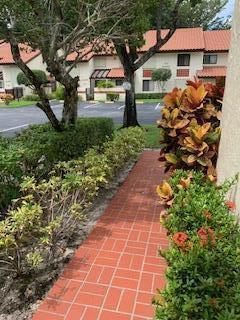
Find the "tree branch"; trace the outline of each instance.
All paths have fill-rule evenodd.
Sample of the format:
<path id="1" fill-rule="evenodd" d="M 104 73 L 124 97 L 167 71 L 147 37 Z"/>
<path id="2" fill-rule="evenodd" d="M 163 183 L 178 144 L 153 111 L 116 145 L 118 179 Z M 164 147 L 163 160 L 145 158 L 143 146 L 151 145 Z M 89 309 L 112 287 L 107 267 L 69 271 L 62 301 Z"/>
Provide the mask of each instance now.
<path id="1" fill-rule="evenodd" d="M 172 19 L 172 26 L 169 30 L 164 38 L 162 38 L 161 31 L 161 17 L 157 17 L 157 21 L 156 40 L 156 44 L 154 45 L 141 56 L 134 64 L 134 68 L 135 72 L 137 70 L 156 53 L 157 53 L 162 46 L 170 39 L 176 30 L 177 26 L 179 11 L 179 10 L 181 3 L 185 0 L 177 0 L 174 8 L 171 15 Z M 156 14 L 162 16 L 161 15 L 160 11 L 161 3 L 159 5 L 158 14 Z"/>

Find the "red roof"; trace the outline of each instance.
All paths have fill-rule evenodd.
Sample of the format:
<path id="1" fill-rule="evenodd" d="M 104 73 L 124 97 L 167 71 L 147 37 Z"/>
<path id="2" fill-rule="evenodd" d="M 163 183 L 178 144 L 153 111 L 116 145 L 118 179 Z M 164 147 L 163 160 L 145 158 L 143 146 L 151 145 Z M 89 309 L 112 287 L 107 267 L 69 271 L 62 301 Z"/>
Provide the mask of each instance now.
<path id="1" fill-rule="evenodd" d="M 2 43 L 0 46 L 0 64 L 15 64 L 15 63 L 12 56 L 10 45 L 9 43 Z M 25 63 L 29 62 L 30 61 L 41 53 L 39 52 L 41 51 L 37 50 L 35 51 L 28 46 L 26 45 L 21 44 L 20 49 L 21 47 L 21 57 Z"/>
<path id="2" fill-rule="evenodd" d="M 160 52 L 190 51 L 205 51 L 209 52 L 220 51 L 228 51 L 230 45 L 231 31 L 227 30 L 205 31 L 201 28 L 178 28 L 168 42 L 160 49 Z M 89 61 L 93 56 L 106 55 L 112 55 L 116 54 L 112 43 L 107 44 L 98 45 L 98 50 L 95 52 L 91 51 L 91 45 L 87 46 L 80 51 L 82 56 L 82 61 Z M 11 52 L 10 46 L 7 42 L 0 45 L 0 64 L 14 64 Z M 143 52 L 147 50 L 156 43 L 156 30 L 149 30 L 144 36 L 146 43 L 138 51 Z M 23 50 L 21 53 L 24 62 L 28 62 L 41 53 L 38 50 L 34 51 L 29 47 L 25 45 L 21 45 Z M 74 52 L 67 56 L 67 61 L 74 61 L 78 54 Z M 162 35 L 165 36 L 168 30 L 162 30 Z"/>
<path id="3" fill-rule="evenodd" d="M 112 69 L 111 69 L 107 76 L 109 78 L 124 78 L 124 70 L 120 68 L 114 68 Z"/>
<path id="4" fill-rule="evenodd" d="M 205 46 L 203 33 L 203 29 L 201 28 L 178 28 L 168 42 L 159 50 L 162 51 L 187 51 L 200 50 L 204 50 Z M 144 37 L 146 42 L 144 46 L 139 50 L 141 51 L 146 51 L 152 46 L 157 43 L 156 42 L 156 30 L 151 30 L 146 33 Z M 162 30 L 162 37 L 163 37 L 167 34 L 168 30 Z"/>
<path id="5" fill-rule="evenodd" d="M 214 30 L 212 31 L 204 31 L 205 47 L 205 51 L 214 51 L 212 52 L 219 51 L 228 51 L 230 46 L 231 34 L 231 30 Z"/>
<path id="6" fill-rule="evenodd" d="M 203 70 L 201 70 L 197 71 L 197 75 L 199 78 L 218 77 L 225 77 L 226 75 L 227 67 L 223 66 L 217 66 L 213 67 L 204 67 Z"/>

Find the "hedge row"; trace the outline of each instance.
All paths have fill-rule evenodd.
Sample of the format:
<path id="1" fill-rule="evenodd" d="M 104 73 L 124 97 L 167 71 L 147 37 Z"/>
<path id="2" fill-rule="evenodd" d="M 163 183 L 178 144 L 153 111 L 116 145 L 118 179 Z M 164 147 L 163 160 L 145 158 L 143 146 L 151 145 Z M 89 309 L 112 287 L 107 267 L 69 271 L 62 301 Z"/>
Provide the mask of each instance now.
<path id="1" fill-rule="evenodd" d="M 54 164 L 60 161 L 67 161 L 82 156 L 87 149 L 94 146 L 103 144 L 106 140 L 112 136 L 114 129 L 113 120 L 106 118 L 87 118 L 78 120 L 76 126 L 59 133 L 53 130 L 51 126 L 47 124 L 33 126 L 26 130 L 15 138 L 10 140 L 4 139 L 0 139 L 0 209 L 5 208 L 13 198 L 17 197 L 19 193 L 19 185 L 23 175 L 34 174 L 37 178 L 42 177 L 51 170 Z"/>
<path id="2" fill-rule="evenodd" d="M 136 99 L 161 99 L 166 95 L 163 93 L 136 93 L 135 96 Z"/>
<path id="3" fill-rule="evenodd" d="M 201 173 L 177 170 L 168 182 L 163 182 L 157 189 L 161 202 L 170 206 L 168 210 L 161 213 L 161 220 L 168 231 L 171 244 L 169 250 L 160 253 L 168 261 L 167 278 L 167 288 L 159 294 L 154 301 L 157 306 L 156 313 L 156 319 L 173 320 L 183 320 L 187 319 L 202 320 L 227 320 L 240 319 L 240 253 L 239 249 L 240 241 L 240 229 L 233 212 L 235 208 L 234 202 L 225 201 L 226 193 L 230 186 L 229 182 L 219 187 L 210 181 Z"/>
<path id="4" fill-rule="evenodd" d="M 15 201 L 14 207 L 8 211 L 7 218 L 0 223 L 0 268 L 4 269 L 8 272 L 13 272 L 19 275 L 23 273 L 29 273 L 31 269 L 39 270 L 39 268 L 44 268 L 44 265 L 52 263 L 57 256 L 62 256 L 64 248 L 64 241 L 68 241 L 75 230 L 81 227 L 85 212 L 89 207 L 101 188 L 106 187 L 116 173 L 130 161 L 135 159 L 144 146 L 144 132 L 139 128 L 131 128 L 118 131 L 115 135 L 113 140 L 105 142 L 101 148 L 92 148 L 81 159 L 58 163 L 52 171 L 48 180 L 43 180 L 39 182 L 33 177 L 26 177 L 21 185 L 21 190 L 24 196 L 20 199 Z"/>

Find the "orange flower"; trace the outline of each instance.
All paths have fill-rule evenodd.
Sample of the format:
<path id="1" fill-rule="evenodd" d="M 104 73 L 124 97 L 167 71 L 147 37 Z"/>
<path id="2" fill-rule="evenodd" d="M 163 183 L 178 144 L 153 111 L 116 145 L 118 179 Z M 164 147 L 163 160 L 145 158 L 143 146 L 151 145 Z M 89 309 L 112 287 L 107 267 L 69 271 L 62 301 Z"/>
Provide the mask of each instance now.
<path id="1" fill-rule="evenodd" d="M 178 232 L 174 234 L 172 239 L 173 241 L 177 246 L 183 248 L 184 246 L 185 248 L 186 242 L 188 239 L 188 235 L 186 233 L 182 232 Z"/>
<path id="2" fill-rule="evenodd" d="M 214 307 L 217 307 L 218 306 L 218 302 L 216 298 L 210 298 L 209 300 L 209 304 Z"/>
<path id="3" fill-rule="evenodd" d="M 226 201 L 225 203 L 228 208 L 232 211 L 234 211 L 236 208 L 236 204 L 234 202 L 230 201 Z"/>
<path id="4" fill-rule="evenodd" d="M 221 279 L 220 279 L 216 281 L 216 284 L 221 287 L 223 287 L 225 285 L 225 281 Z"/>
<path id="5" fill-rule="evenodd" d="M 203 213 L 204 216 L 209 220 L 213 219 L 212 218 L 212 214 L 208 211 L 206 209 Z"/>
<path id="6" fill-rule="evenodd" d="M 197 233 L 200 238 L 201 247 L 202 246 L 206 246 L 210 240 L 211 244 L 215 244 L 216 240 L 215 242 L 215 235 L 214 231 L 210 228 L 209 227 L 206 231 L 206 229 L 202 227 L 202 228 L 199 229 Z"/>

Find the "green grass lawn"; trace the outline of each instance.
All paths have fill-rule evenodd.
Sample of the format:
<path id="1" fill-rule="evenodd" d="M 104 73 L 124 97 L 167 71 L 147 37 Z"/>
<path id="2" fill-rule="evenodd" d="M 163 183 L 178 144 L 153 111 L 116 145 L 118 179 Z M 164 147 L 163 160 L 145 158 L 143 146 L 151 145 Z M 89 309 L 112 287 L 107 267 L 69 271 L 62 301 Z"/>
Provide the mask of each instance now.
<path id="1" fill-rule="evenodd" d="M 159 144 L 160 136 L 160 132 L 159 127 L 158 129 L 156 125 L 145 125 L 143 126 L 146 131 L 146 148 L 160 148 L 160 142 Z"/>
<path id="2" fill-rule="evenodd" d="M 4 103 L 0 103 L 0 108 L 15 108 L 28 106 L 37 104 L 36 103 L 36 101 L 30 101 L 24 100 L 20 99 L 22 100 L 16 100 L 12 101 L 9 105 L 7 105 Z"/>
<path id="3" fill-rule="evenodd" d="M 160 142 L 159 144 L 160 136 L 160 131 L 157 127 L 156 125 L 143 125 L 142 128 L 144 128 L 146 133 L 146 143 L 145 147 L 148 148 L 160 148 Z M 118 129 L 122 126 L 119 125 L 116 125 L 116 129 Z"/>

